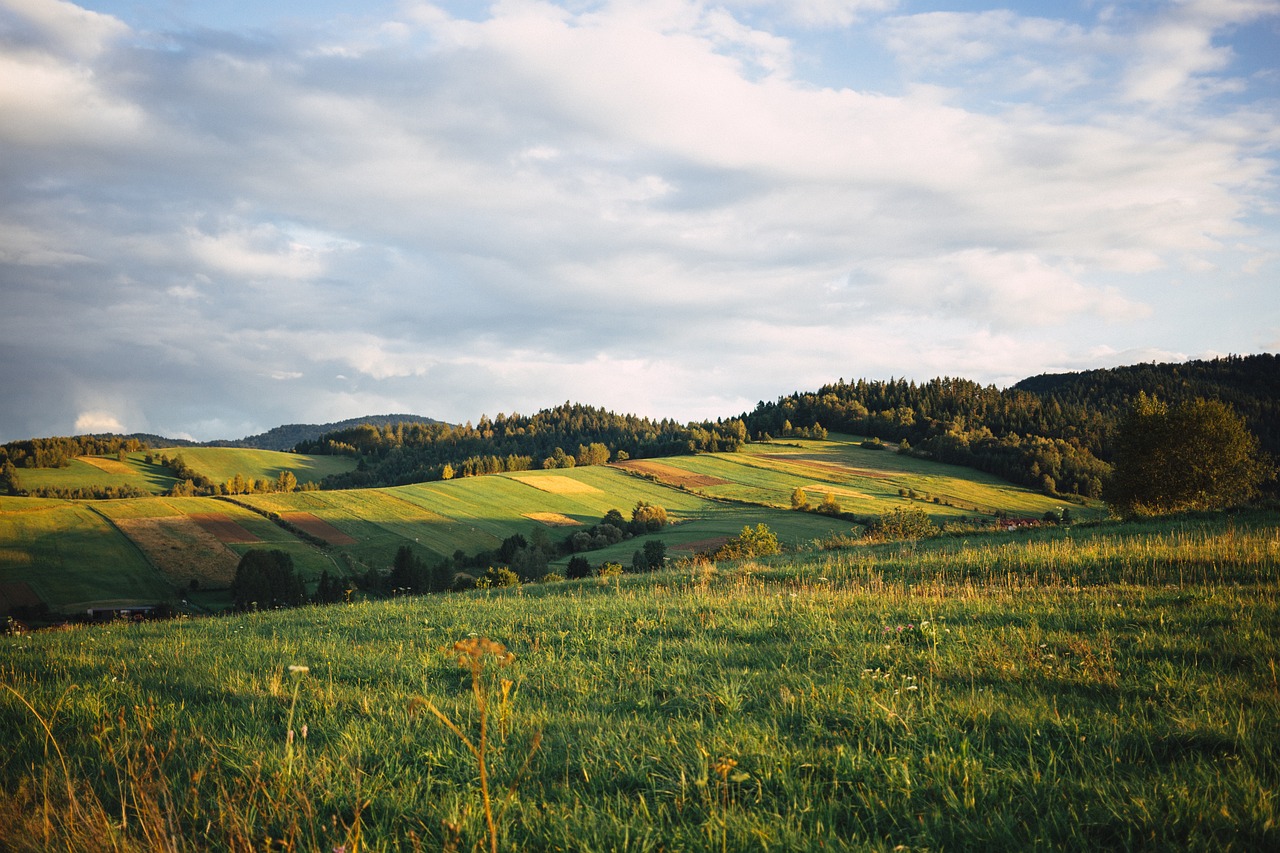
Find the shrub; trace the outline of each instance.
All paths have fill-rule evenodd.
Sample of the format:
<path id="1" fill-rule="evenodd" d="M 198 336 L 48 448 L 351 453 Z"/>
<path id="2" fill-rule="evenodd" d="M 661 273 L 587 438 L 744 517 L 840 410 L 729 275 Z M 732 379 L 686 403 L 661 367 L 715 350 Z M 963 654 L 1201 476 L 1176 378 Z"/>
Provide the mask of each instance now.
<path id="1" fill-rule="evenodd" d="M 569 562 L 566 571 L 566 579 L 578 579 L 588 577 L 592 571 L 588 561 L 585 557 L 575 556 Z"/>
<path id="2" fill-rule="evenodd" d="M 487 587 L 515 587 L 520 585 L 520 578 L 514 571 L 509 568 L 503 567 L 489 567 L 482 579 Z"/>
<path id="3" fill-rule="evenodd" d="M 250 550 L 243 555 L 238 565 L 232 584 L 232 596 L 237 609 L 263 608 L 298 605 L 305 600 L 305 590 L 302 580 L 295 572 L 292 558 L 286 551 L 274 550 Z"/>
<path id="4" fill-rule="evenodd" d="M 620 576 L 623 572 L 623 567 L 619 562 L 610 561 L 602 564 L 596 571 L 596 575 L 601 578 L 610 578 Z"/>
<path id="5" fill-rule="evenodd" d="M 710 555 L 712 559 L 740 559 L 781 554 L 781 548 L 775 534 L 764 524 L 760 523 L 754 529 L 745 525 L 739 536 L 730 540 Z"/>
<path id="6" fill-rule="evenodd" d="M 867 528 L 866 537 L 883 540 L 897 540 L 926 538 L 938 535 L 939 529 L 922 509 L 915 507 L 905 507 L 892 510 L 881 515 Z"/>

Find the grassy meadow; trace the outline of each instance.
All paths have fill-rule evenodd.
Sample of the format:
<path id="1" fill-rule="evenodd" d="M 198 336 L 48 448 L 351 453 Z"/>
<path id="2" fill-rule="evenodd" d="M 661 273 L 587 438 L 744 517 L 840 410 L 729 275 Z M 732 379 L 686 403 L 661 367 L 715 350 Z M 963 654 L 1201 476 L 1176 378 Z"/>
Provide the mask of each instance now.
<path id="1" fill-rule="evenodd" d="M 202 447 L 176 447 L 154 451 L 158 455 L 166 455 L 171 458 L 180 455 L 191 469 L 208 477 L 215 483 L 225 483 L 239 474 L 248 479 L 275 481 L 283 471 L 292 471 L 300 485 L 309 482 L 318 482 L 327 475 L 352 471 L 357 465 L 352 457 L 342 456 L 300 454 L 288 452 L 242 448 Z"/>
<path id="2" fill-rule="evenodd" d="M 252 547 L 287 550 L 302 576 L 314 584 L 325 570 L 335 575 L 389 568 L 397 548 L 407 544 L 429 562 L 496 548 L 508 536 L 543 530 L 556 540 L 597 523 L 610 508 L 627 513 L 640 500 L 665 507 L 673 524 L 655 534 L 675 557 L 713 548 L 749 525 L 767 524 L 789 548 L 851 531 L 851 521 L 790 510 L 793 489 L 803 487 L 814 507 L 831 491 L 845 512 L 872 516 L 898 506 L 920 506 L 941 523 L 961 517 L 991 517 L 994 512 L 1037 518 L 1064 502 L 967 469 L 933 463 L 860 447 L 855 439 L 838 436 L 831 440 L 748 445 L 747 452 L 635 461 L 626 464 L 504 474 L 379 489 L 255 494 L 226 499 L 157 497 L 87 502 L 0 498 L 0 592 L 13 602 L 42 601 L 55 611 L 79 610 L 87 603 L 186 601 L 198 609 L 219 609 L 230 604 L 226 591 L 239 558 Z M 280 470 L 293 470 L 300 481 L 329 472 L 323 466 L 351 466 L 351 459 L 226 448 L 173 448 L 191 468 L 219 480 L 239 474 L 273 481 Z M 610 559 L 628 566 L 643 538 L 585 554 L 595 565 Z M 146 465 L 140 453 L 121 463 L 113 459 L 101 462 L 150 476 L 168 470 Z M 109 472 L 82 460 L 55 476 L 109 477 Z M 1071 506 L 1078 519 L 1096 518 L 1103 513 L 1099 506 Z M 263 514 L 277 514 L 288 526 L 274 523 Z M 567 556 L 551 566 L 562 570 Z M 84 484 L 67 478 L 66 487 Z"/>
<path id="3" fill-rule="evenodd" d="M 0 639 L 0 836 L 9 850 L 412 850 L 707 851 L 953 849 L 1148 849 L 1257 850 L 1280 848 L 1280 576 L 1280 518 L 1259 512 L 852 547 L 721 566 L 691 563 L 654 574 L 164 623 L 75 629 Z"/>

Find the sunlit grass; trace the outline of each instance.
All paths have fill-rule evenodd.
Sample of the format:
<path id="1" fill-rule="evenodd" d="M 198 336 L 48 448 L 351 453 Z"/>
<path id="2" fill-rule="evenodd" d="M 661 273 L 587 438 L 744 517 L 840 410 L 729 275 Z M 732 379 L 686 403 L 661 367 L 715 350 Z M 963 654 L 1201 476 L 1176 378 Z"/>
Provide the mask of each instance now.
<path id="1" fill-rule="evenodd" d="M 448 650 L 469 638 L 491 637 L 513 653 L 484 713 L 502 748 L 489 752 L 493 831 L 500 849 L 772 850 L 821 848 L 1275 849 L 1279 843 L 1280 689 L 1280 587 L 1275 516 L 1200 520 L 868 547 L 736 565 L 694 566 L 602 584 L 596 581 L 0 639 L 0 676 L 31 708 L 7 694 L 0 703 L 1 836 L 12 849 L 257 849 L 471 849 L 491 838 L 475 758 L 430 711 L 434 707 L 471 738 L 481 722 L 471 677 Z M 64 775 L 49 736 L 67 757 Z"/>

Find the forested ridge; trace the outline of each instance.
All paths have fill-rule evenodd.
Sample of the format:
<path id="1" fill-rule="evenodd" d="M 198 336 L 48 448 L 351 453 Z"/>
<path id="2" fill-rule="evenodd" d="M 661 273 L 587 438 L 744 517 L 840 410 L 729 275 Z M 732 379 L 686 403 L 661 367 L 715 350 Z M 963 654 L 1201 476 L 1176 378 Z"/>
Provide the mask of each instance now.
<path id="1" fill-rule="evenodd" d="M 1053 493 L 1097 497 L 1108 474 L 1116 429 L 1140 391 L 1173 402 L 1200 398 L 1221 400 L 1236 409 L 1270 454 L 1280 452 L 1280 356 L 1265 354 L 1168 364 L 1153 364 L 1029 378 L 1006 390 L 958 378 L 938 378 L 920 384 L 906 380 L 835 382 L 812 392 L 796 392 L 771 403 L 761 402 L 753 412 L 742 415 L 753 438 L 803 434 L 817 428 L 877 437 L 923 457 L 970 466 Z"/>
<path id="2" fill-rule="evenodd" d="M 292 450 L 302 442 L 313 440 L 329 433 L 365 424 L 377 426 L 393 425 L 399 423 L 437 423 L 434 419 L 417 415 L 401 414 L 386 415 L 372 415 L 324 424 L 289 424 L 276 427 L 263 433 L 234 440 L 221 440 L 208 442 L 208 446 L 249 448 L 282 451 Z"/>
<path id="3" fill-rule="evenodd" d="M 1140 391 L 1173 404 L 1198 398 L 1220 400 L 1240 414 L 1266 453 L 1280 457 L 1280 355 L 1264 354 L 1179 363 L 1153 364 L 1030 377 L 1005 390 L 950 376 L 919 383 L 905 379 L 837 381 L 810 392 L 793 392 L 736 417 L 688 424 L 612 412 L 570 401 L 531 416 L 501 414 L 458 426 L 409 415 L 374 416 L 333 424 L 321 435 L 315 425 L 289 425 L 233 442 L 213 442 L 209 445 L 260 446 L 304 434 L 291 448 L 301 453 L 354 455 L 359 461 L 356 471 L 326 478 L 323 488 L 383 486 L 500 472 L 594 464 L 624 459 L 736 450 L 747 440 L 824 436 L 830 430 L 871 437 L 922 457 L 973 467 L 1057 495 L 1099 497 L 1109 474 L 1117 429 Z M 0 466 L 9 480 L 23 467 L 57 467 L 80 455 L 102 455 L 146 449 L 149 436 L 95 436 L 33 439 L 0 445 Z"/>
<path id="4" fill-rule="evenodd" d="M 536 468 L 562 468 L 635 458 L 736 450 L 748 438 L 745 424 L 739 419 L 683 425 L 671 419 L 655 420 L 632 415 L 619 415 L 600 408 L 567 402 L 531 416 L 498 414 L 493 420 L 483 415 L 474 426 L 469 422 L 459 427 L 441 423 L 401 423 L 381 427 L 365 424 L 327 434 L 318 439 L 298 444 L 297 453 L 348 453 L 361 460 L 357 470 L 324 479 L 326 489 L 391 485 Z"/>

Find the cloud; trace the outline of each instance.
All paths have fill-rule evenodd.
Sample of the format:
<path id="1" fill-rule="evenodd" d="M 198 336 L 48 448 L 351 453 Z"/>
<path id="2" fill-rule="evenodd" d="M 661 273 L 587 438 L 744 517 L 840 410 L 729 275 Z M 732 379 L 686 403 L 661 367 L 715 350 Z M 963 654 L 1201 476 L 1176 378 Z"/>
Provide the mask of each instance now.
<path id="1" fill-rule="evenodd" d="M 23 414 L 0 417 L 0 435 L 67 432 L 84 411 L 108 412 L 133 429 L 261 431 L 282 422 L 329 421 L 391 408 L 454 420 L 578 400 L 662 417 L 718 416 L 841 375 L 970 375 L 983 381 L 1150 347 L 1194 353 L 1273 336 L 1280 320 L 1257 284 L 1276 268 L 1275 104 L 1236 83 L 1247 76 L 1227 51 L 1233 28 L 1272 13 L 1273 3 L 1180 3 L 1057 19 L 1005 10 L 917 14 L 895 2 L 501 2 L 467 17 L 427 4 L 406 5 L 391 19 L 315 20 L 292 31 L 181 27 L 160 33 L 54 1 L 22 0 L 0 10 L 0 289 L 5 363 L 18 365 L 0 391 Z M 833 43 L 846 38 L 890 53 L 890 85 L 868 85 L 857 65 L 825 67 L 821 84 L 804 76 Z M 1206 304 L 1205 289 L 1233 296 Z"/>
<path id="2" fill-rule="evenodd" d="M 1244 85 L 1240 80 L 1209 76 L 1216 72 L 1228 69 L 1235 54 L 1229 46 L 1214 43 L 1215 37 L 1226 27 L 1248 23 L 1261 17 L 1280 13 L 1280 4 L 1271 0 L 1185 0 L 1169 5 L 1158 14 L 1153 25 L 1140 32 L 1135 40 L 1136 60 L 1129 69 L 1124 82 L 1127 96 L 1133 100 L 1165 104 L 1179 103 L 1217 92 L 1237 91 Z"/>
<path id="3" fill-rule="evenodd" d="M 75 429 L 77 434 L 86 433 L 117 433 L 124 432 L 125 428 L 117 417 L 109 412 L 101 411 L 87 411 L 79 414 L 75 421 Z"/>

